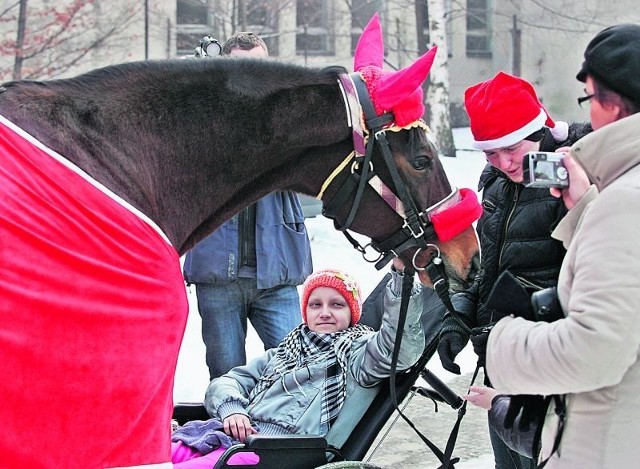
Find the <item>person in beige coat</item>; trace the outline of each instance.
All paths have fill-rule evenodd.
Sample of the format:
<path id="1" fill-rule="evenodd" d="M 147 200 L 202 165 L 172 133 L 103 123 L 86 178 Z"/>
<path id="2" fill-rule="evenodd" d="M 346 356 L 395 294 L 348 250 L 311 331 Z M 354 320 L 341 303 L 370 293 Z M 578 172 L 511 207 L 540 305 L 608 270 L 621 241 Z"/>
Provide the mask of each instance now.
<path id="1" fill-rule="evenodd" d="M 640 222 L 640 46 L 640 25 L 626 24 L 610 27 L 600 32 L 587 46 L 584 64 L 577 77 L 585 86 L 585 94 L 578 103 L 589 103 L 591 121 L 594 131 L 574 144 L 564 160 L 570 175 L 570 188 L 562 191 L 553 190 L 556 196 L 561 196 L 570 210 L 552 234 L 568 248 L 558 282 L 558 295 L 565 317 L 552 323 L 526 321 L 521 318 L 507 317 L 500 320 L 489 334 L 487 348 L 487 370 L 496 389 L 509 394 L 566 394 L 567 411 L 563 432 L 558 451 L 551 452 L 559 428 L 552 409 L 548 410 L 542 437 L 541 461 L 552 455 L 546 467 L 590 469 L 636 467 L 640 460 L 640 307 L 640 243 L 637 236 Z"/>

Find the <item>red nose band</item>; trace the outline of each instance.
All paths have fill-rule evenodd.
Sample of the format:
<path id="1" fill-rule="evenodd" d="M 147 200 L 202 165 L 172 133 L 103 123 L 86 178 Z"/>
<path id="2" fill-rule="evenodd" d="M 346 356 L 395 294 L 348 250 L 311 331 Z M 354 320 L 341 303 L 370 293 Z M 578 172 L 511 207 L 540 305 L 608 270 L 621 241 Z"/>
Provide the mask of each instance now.
<path id="1" fill-rule="evenodd" d="M 435 212 L 429 214 L 429 218 L 440 241 L 447 241 L 454 238 L 463 232 L 482 216 L 482 206 L 479 202 L 476 193 L 470 189 L 459 188 L 460 198 L 459 202 L 452 206 L 443 210 Z"/>

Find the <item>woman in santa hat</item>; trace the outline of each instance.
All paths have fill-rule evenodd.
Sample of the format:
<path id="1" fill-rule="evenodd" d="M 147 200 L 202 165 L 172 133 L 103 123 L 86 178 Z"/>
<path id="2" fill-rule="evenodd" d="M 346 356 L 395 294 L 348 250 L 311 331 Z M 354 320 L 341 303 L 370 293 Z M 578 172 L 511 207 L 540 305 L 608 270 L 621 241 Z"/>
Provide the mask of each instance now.
<path id="1" fill-rule="evenodd" d="M 479 365 L 484 366 L 483 342 L 487 336 L 470 334 L 468 329 L 482 328 L 493 324 L 504 315 L 487 306 L 489 295 L 500 274 L 508 270 L 521 286 L 531 292 L 556 285 L 565 250 L 560 242 L 551 238 L 551 231 L 567 212 L 563 202 L 550 194 L 549 189 L 525 187 L 523 183 L 523 160 L 526 152 L 537 151 L 553 152 L 570 145 L 591 131 L 590 124 L 554 122 L 540 101 L 532 85 L 521 78 L 500 72 L 493 78 L 470 87 L 465 92 L 465 103 L 476 148 L 483 151 L 488 163 L 480 178 L 479 187 L 482 192 L 484 213 L 477 225 L 482 255 L 480 271 L 470 289 L 452 296 L 453 305 L 469 328 L 462 327 L 451 314 L 445 315 L 438 350 L 443 368 L 458 375 L 461 368 L 453 361 L 471 338 L 479 358 Z M 490 426 L 489 430 L 497 469 L 526 468 L 535 467 L 534 461 L 509 449 Z M 490 384 L 490 376 L 486 376 L 486 384 Z"/>

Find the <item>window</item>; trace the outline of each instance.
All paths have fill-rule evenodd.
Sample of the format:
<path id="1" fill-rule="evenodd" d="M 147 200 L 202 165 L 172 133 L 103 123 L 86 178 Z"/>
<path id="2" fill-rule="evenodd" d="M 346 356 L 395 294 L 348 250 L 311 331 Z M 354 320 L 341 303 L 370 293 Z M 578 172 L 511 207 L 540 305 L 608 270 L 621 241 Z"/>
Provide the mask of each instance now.
<path id="1" fill-rule="evenodd" d="M 296 41 L 296 52 L 300 55 L 325 55 L 333 53 L 333 42 L 329 32 L 328 3 L 324 0 L 297 0 L 296 19 L 297 30 Z"/>
<path id="2" fill-rule="evenodd" d="M 467 29 L 466 42 L 466 52 L 468 57 L 491 57 L 491 35 L 489 23 L 490 19 L 489 0 L 467 0 L 467 6 L 466 25 Z"/>
<path id="3" fill-rule="evenodd" d="M 177 24 L 191 24 L 208 25 L 207 17 L 208 15 L 206 0 L 179 0 L 177 3 Z"/>
<path id="4" fill-rule="evenodd" d="M 274 2 L 269 0 L 246 0 L 238 2 L 240 10 L 240 26 L 239 30 L 250 31 L 259 35 L 265 42 L 269 50 L 269 54 L 273 56 L 278 54 L 277 48 L 278 46 L 277 36 L 278 12 L 278 2 Z"/>
<path id="5" fill-rule="evenodd" d="M 229 34 L 229 26 L 222 27 L 219 15 L 214 14 L 216 9 L 216 2 L 205 0 L 177 0 L 177 55 L 192 55 L 201 38 L 208 34 L 223 42 L 228 38 L 223 35 Z M 267 45 L 270 55 L 278 55 L 277 29 L 278 21 L 278 2 L 267 0 L 239 0 L 233 4 L 237 6 L 233 16 L 237 23 L 231 30 L 236 31 L 251 31 L 261 36 Z"/>
<path id="6" fill-rule="evenodd" d="M 212 28 L 209 23 L 210 17 L 206 0 L 177 0 L 177 30 L 176 49 L 179 56 L 193 54 L 194 50 L 198 45 L 200 39 L 206 35 L 213 34 Z"/>
<path id="7" fill-rule="evenodd" d="M 354 51 L 363 29 L 375 13 L 381 11 L 381 0 L 352 0 L 351 5 L 352 10 L 351 23 L 351 51 L 353 56 Z"/>

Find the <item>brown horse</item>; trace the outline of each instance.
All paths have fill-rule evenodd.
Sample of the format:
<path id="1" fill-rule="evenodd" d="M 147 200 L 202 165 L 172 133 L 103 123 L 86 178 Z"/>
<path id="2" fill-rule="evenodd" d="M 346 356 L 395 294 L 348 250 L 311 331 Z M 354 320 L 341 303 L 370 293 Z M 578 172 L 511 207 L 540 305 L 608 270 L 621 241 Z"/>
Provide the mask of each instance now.
<path id="1" fill-rule="evenodd" d="M 12 82 L 0 89 L 0 254 L 0 289 L 2 320 L 0 334 L 2 419 L 6 432 L 0 444 L 3 464 L 10 466 L 104 467 L 167 462 L 172 379 L 188 310 L 178 257 L 235 213 L 271 191 L 284 189 L 322 196 L 323 203 L 344 198 L 345 203 L 332 206 L 337 223 L 359 232 L 418 267 L 427 264 L 436 248 L 442 253 L 450 274 L 463 284 L 471 276 L 478 245 L 469 222 L 443 243 L 433 230 L 401 236 L 392 246 L 387 242 L 408 224 L 369 184 L 353 191 L 339 189 L 356 173 L 372 166 L 381 181 L 395 193 L 404 191 L 424 222 L 432 212 L 427 210 L 454 193 L 422 125 L 384 133 L 393 163 L 385 162 L 384 147 L 372 149 L 370 164 L 348 164 L 343 171 L 335 171 L 355 147 L 339 80 L 343 68 L 310 69 L 269 61 L 221 60 L 161 61 L 110 66 L 75 78 L 43 82 Z M 355 198 L 359 209 L 350 213 Z"/>

